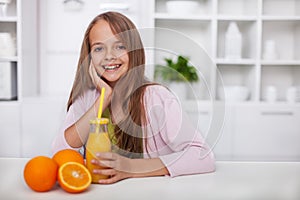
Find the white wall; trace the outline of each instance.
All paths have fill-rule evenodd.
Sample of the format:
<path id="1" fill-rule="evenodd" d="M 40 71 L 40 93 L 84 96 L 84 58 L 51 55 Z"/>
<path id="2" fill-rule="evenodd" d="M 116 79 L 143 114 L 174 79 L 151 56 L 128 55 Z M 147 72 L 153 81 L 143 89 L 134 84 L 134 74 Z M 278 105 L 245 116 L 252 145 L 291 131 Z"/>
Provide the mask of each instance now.
<path id="1" fill-rule="evenodd" d="M 123 13 L 133 20 L 138 27 L 144 27 L 148 25 L 147 14 L 150 10 L 144 7 L 141 0 L 129 0 L 125 1 L 119 0 L 94 0 L 84 1 L 84 4 L 81 10 L 75 11 L 66 11 L 62 0 L 42 0 L 39 5 L 40 9 L 40 54 L 41 92 L 42 96 L 65 95 L 69 93 L 74 77 L 82 41 L 85 30 L 92 19 L 103 11 L 99 6 L 108 3 L 120 3 L 124 5 L 128 5 L 129 9 L 127 10 L 116 10 Z"/>
<path id="2" fill-rule="evenodd" d="M 45 98 L 27 98 L 22 102 L 21 111 L 21 134 L 22 132 L 21 141 L 21 149 L 20 157 L 32 157 L 40 155 L 50 156 L 52 155 L 51 148 L 52 142 L 54 138 L 59 132 L 65 116 L 66 110 L 66 97 L 54 97 L 50 98 L 49 97 Z"/>

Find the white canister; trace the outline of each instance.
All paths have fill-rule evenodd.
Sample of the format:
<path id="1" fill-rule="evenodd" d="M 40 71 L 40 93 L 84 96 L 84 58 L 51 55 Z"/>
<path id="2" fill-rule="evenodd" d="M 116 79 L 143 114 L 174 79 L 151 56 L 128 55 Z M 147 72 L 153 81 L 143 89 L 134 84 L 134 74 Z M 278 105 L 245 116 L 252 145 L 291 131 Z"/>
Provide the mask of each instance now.
<path id="1" fill-rule="evenodd" d="M 234 22 L 230 22 L 225 35 L 225 58 L 228 59 L 240 59 L 242 56 L 242 36 L 239 30 L 238 25 Z"/>
<path id="2" fill-rule="evenodd" d="M 272 102 L 270 103 L 277 101 L 277 90 L 275 86 L 268 86 L 267 88 L 266 86 L 265 99 L 267 102 Z"/>
<path id="3" fill-rule="evenodd" d="M 286 101 L 290 103 L 295 103 L 298 95 L 297 96 L 298 92 L 297 88 L 292 86 L 293 87 L 289 87 L 286 92 Z"/>
<path id="4" fill-rule="evenodd" d="M 5 17 L 7 16 L 7 10 L 8 4 L 12 1 L 10 0 L 0 0 L 0 16 Z"/>
<path id="5" fill-rule="evenodd" d="M 9 100 L 16 99 L 17 97 L 17 69 L 16 65 L 13 65 L 12 62 L 0 62 L 0 100 Z"/>
<path id="6" fill-rule="evenodd" d="M 15 56 L 16 54 L 16 50 L 15 46 L 14 39 L 13 39 L 11 34 L 7 32 L 0 32 L 0 56 Z"/>
<path id="7" fill-rule="evenodd" d="M 274 40 L 266 40 L 264 44 L 264 48 L 263 59 L 268 60 L 273 60 L 278 59 L 278 54 L 276 48 L 276 44 Z"/>

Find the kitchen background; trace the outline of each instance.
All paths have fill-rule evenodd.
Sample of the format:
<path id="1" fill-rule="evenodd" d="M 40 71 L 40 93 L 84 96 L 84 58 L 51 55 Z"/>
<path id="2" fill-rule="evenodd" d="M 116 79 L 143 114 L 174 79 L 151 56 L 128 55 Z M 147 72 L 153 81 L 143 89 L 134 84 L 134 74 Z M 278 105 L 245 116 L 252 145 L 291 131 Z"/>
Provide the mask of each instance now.
<path id="1" fill-rule="evenodd" d="M 147 48 L 147 76 L 153 80 L 156 64 L 164 65 L 164 58 L 169 57 L 176 58 L 175 54 L 189 57 L 191 63 L 198 67 L 201 73 L 199 81 L 190 85 L 196 94 L 191 94 L 189 87 L 184 88 L 189 92 L 183 99 L 183 105 L 192 120 L 205 135 L 212 130 L 220 132 L 214 151 L 218 160 L 298 161 L 300 161 L 300 13 L 300 0 L 210 0 L 179 1 L 171 0 L 0 0 L 0 138 L 0 157 L 32 157 L 36 155 L 51 155 L 51 142 L 58 131 L 66 110 L 66 103 L 73 81 L 84 31 L 94 16 L 107 10 L 115 10 L 123 13 L 133 20 L 140 29 L 145 46 L 157 48 Z M 225 98 L 225 116 L 218 114 L 216 105 L 221 105 Z M 216 118 L 220 121 L 216 130 L 214 122 Z M 151 29 L 159 26 L 163 29 Z"/>

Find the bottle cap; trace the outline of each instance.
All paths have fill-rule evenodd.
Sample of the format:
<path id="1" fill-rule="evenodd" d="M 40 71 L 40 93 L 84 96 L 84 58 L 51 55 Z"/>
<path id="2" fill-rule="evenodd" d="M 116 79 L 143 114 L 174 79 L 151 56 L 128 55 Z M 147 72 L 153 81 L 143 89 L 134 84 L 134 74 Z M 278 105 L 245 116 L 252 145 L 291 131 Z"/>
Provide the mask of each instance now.
<path id="1" fill-rule="evenodd" d="M 90 120 L 90 124 L 102 124 L 100 125 L 104 124 L 108 124 L 109 123 L 109 119 L 107 118 L 103 118 L 99 119 L 98 118 Z"/>

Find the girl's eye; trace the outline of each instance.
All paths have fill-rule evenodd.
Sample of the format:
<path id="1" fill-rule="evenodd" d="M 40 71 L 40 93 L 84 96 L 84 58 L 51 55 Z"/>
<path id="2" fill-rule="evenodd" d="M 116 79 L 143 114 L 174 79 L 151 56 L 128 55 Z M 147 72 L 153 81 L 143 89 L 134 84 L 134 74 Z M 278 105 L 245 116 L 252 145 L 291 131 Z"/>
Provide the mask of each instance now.
<path id="1" fill-rule="evenodd" d="M 94 50 L 94 52 L 99 52 L 103 50 L 105 48 L 101 47 L 96 47 Z"/>
<path id="2" fill-rule="evenodd" d="M 116 48 L 120 50 L 126 50 L 126 49 L 125 45 L 117 45 Z"/>

